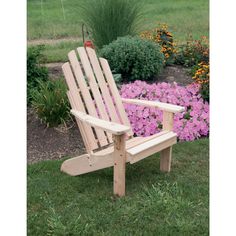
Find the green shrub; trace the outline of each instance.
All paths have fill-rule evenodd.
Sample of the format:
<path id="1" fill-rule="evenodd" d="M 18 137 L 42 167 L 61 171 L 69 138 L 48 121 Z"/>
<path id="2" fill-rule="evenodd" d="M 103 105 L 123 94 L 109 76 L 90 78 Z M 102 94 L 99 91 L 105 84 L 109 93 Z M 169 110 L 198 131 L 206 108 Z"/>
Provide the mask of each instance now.
<path id="1" fill-rule="evenodd" d="M 27 103 L 30 104 L 32 100 L 32 96 L 31 92 L 33 89 L 37 89 L 39 85 L 39 81 L 47 81 L 48 79 L 48 69 L 40 64 L 44 61 L 44 59 L 42 53 L 43 48 L 44 50 L 44 46 L 40 45 L 42 46 L 32 47 L 28 48 L 27 53 Z"/>
<path id="2" fill-rule="evenodd" d="M 91 32 L 91 36 L 94 43 L 98 48 L 102 48 L 103 45 L 106 45 L 117 39 L 119 37 L 136 34 L 139 23 L 140 23 L 142 6 L 139 1 L 133 0 L 92 0 L 90 1 L 86 1 L 82 4 L 81 8 L 82 19 L 88 27 Z"/>
<path id="3" fill-rule="evenodd" d="M 118 73 L 122 74 L 122 78 L 130 80 L 147 80 L 158 74 L 161 70 L 163 68 L 164 58 L 163 54 L 161 53 L 161 49 L 160 45 L 155 43 L 148 40 L 142 39 L 138 37 L 132 37 L 128 36 L 126 37 L 122 37 L 113 42 L 108 45 L 104 46 L 100 52 L 101 56 L 105 58 L 109 61 L 110 66 L 114 73 Z"/>
<path id="4" fill-rule="evenodd" d="M 36 112 L 38 116 L 42 121 L 44 123 L 49 127 L 58 125 L 66 121 L 69 117 L 69 105 L 66 93 L 67 88 L 65 83 L 64 80 L 58 79 L 60 80 L 51 81 L 51 80 L 44 82 L 39 82 L 39 86 L 37 91 L 35 88 L 32 92 L 32 105 Z"/>
<path id="5" fill-rule="evenodd" d="M 191 67 L 201 62 L 209 63 L 209 44 L 207 39 L 204 35 L 202 38 L 198 40 L 193 40 L 191 37 L 187 42 L 187 43 L 180 46 L 179 47 L 176 57 L 176 64 L 180 64 L 185 66 L 187 67 Z"/>

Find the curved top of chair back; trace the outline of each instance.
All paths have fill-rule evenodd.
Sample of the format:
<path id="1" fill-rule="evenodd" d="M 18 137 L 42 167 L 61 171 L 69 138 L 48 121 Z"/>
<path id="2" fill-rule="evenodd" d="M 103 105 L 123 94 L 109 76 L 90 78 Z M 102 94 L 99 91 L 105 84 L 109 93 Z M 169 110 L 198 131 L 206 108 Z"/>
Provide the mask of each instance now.
<path id="1" fill-rule="evenodd" d="M 78 47 L 77 51 L 73 50 L 68 53 L 69 62 L 63 64 L 62 68 L 69 90 L 67 93 L 72 108 L 90 115 L 104 120 L 111 121 L 129 126 L 131 126 L 121 100 L 121 98 L 108 63 L 106 59 L 97 57 L 94 49 L 87 47 Z M 103 131 L 101 129 L 93 128 L 77 120 L 86 149 L 89 152 L 113 142 L 111 134 Z M 132 130 L 127 135 L 132 136 L 133 135 Z M 80 59 L 78 61 L 77 53 Z"/>

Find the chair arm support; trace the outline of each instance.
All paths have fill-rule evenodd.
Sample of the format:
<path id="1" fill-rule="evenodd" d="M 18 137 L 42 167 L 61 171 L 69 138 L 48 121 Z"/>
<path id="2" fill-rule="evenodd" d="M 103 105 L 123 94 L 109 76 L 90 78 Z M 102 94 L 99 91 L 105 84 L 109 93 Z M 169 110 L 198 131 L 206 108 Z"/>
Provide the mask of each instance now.
<path id="1" fill-rule="evenodd" d="M 156 101 L 141 100 L 137 99 L 132 99 L 122 98 L 122 102 L 127 103 L 139 105 L 150 107 L 155 107 L 161 110 L 174 113 L 180 112 L 184 111 L 185 108 L 181 106 L 165 103 L 160 102 Z"/>
<path id="2" fill-rule="evenodd" d="M 73 115 L 81 121 L 93 127 L 95 127 L 116 135 L 120 135 L 124 134 L 130 130 L 131 128 L 127 126 L 112 122 L 108 121 L 93 117 L 93 116 L 85 114 L 85 113 L 72 109 L 71 112 Z"/>

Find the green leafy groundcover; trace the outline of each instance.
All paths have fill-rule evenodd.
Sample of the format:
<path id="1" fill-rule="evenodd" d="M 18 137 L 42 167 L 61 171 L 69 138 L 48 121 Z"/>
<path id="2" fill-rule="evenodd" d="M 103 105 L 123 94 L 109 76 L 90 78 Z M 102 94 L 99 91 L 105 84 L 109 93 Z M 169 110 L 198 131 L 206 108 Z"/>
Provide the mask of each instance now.
<path id="1" fill-rule="evenodd" d="M 208 222 L 209 218 L 208 206 L 209 202 L 208 187 L 208 177 L 209 139 L 201 139 L 196 141 L 179 143 L 173 147 L 173 154 L 172 171 L 167 174 L 159 172 L 159 154 L 154 155 L 134 165 L 127 165 L 126 184 L 126 197 L 122 198 L 117 198 L 112 196 L 113 172 L 112 168 L 99 171 L 76 177 L 72 177 L 60 172 L 60 166 L 63 161 L 45 161 L 28 166 L 28 220 L 27 218 L 28 235 L 162 235 L 209 235 Z"/>

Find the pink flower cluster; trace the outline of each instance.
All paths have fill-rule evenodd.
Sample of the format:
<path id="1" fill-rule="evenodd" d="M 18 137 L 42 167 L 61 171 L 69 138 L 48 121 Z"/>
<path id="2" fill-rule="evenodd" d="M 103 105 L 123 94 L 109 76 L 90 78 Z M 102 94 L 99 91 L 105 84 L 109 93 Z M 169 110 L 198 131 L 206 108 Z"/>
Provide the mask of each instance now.
<path id="1" fill-rule="evenodd" d="M 185 111 L 174 115 L 174 132 L 176 132 L 179 140 L 191 141 L 203 136 L 207 136 L 209 132 L 209 104 L 203 101 L 199 92 L 200 85 L 194 83 L 185 87 L 177 85 L 176 83 L 162 83 L 148 84 L 142 81 L 136 81 L 132 83 L 122 85 L 120 93 L 123 98 L 127 98 L 149 100 L 156 101 L 178 105 L 185 107 Z M 162 111 L 158 110 L 159 109 L 129 104 L 125 104 L 125 107 L 134 132 L 138 136 L 150 136 L 160 131 L 162 126 Z"/>

